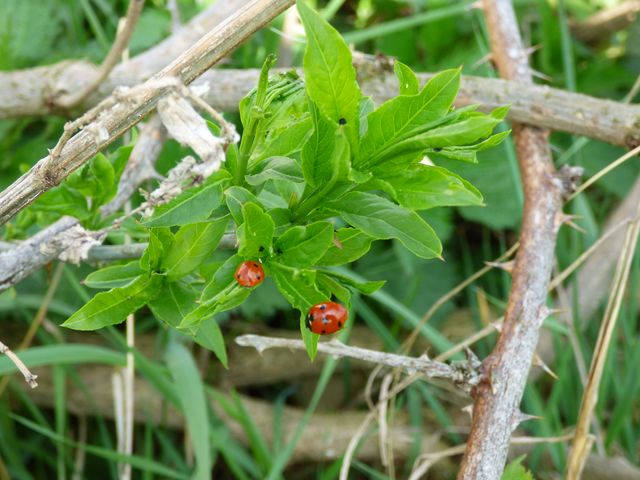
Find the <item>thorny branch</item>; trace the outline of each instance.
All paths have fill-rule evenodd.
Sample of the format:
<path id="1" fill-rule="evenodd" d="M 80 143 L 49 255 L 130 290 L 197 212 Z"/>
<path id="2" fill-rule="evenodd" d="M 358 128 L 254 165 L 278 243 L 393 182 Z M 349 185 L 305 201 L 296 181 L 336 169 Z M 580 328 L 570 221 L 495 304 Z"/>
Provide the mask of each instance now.
<path id="1" fill-rule="evenodd" d="M 554 168 L 547 140 L 548 131 L 517 124 L 514 128 L 514 136 L 525 195 L 525 199 L 519 249 L 514 263 L 512 285 L 502 330 L 496 346 L 483 363 L 484 378 L 475 390 L 472 424 L 458 478 L 467 480 L 499 480 L 506 461 L 511 434 L 519 423 L 519 407 L 539 336 L 539 331 L 548 310 L 545 304 L 554 259 L 556 235 L 563 220 L 561 209 L 563 198 L 563 182 Z M 493 59 L 503 77 L 525 84 L 532 84 L 532 78 L 526 51 L 522 43 L 513 7 L 509 0 L 485 0 L 482 5 L 489 31 Z"/>
<path id="2" fill-rule="evenodd" d="M 338 340 L 334 339 L 330 341 L 318 343 L 318 352 L 337 357 L 347 357 L 378 365 L 383 365 L 393 368 L 399 368 L 412 375 L 418 373 L 430 378 L 440 378 L 449 379 L 468 393 L 477 384 L 478 376 L 476 370 L 481 364 L 469 350 L 467 361 L 457 362 L 451 365 L 441 362 L 432 360 L 425 356 L 418 358 L 411 357 L 346 345 Z M 260 336 L 260 335 L 247 334 L 238 337 L 234 340 L 238 345 L 256 348 L 260 352 L 270 348 L 286 348 L 300 350 L 306 350 L 305 343 L 301 340 Z"/>

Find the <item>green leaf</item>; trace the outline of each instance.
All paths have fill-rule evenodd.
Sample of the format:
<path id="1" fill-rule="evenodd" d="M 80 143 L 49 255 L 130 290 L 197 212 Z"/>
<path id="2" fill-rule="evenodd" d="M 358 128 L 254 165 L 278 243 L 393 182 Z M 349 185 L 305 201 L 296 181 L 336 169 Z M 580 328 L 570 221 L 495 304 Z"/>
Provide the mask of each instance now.
<path id="1" fill-rule="evenodd" d="M 144 272 L 140 266 L 138 259 L 123 265 L 114 265 L 103 268 L 93 272 L 88 275 L 83 282 L 87 286 L 91 288 L 111 288 L 124 286 L 129 283 Z"/>
<path id="2" fill-rule="evenodd" d="M 480 192 L 467 181 L 444 168 L 419 164 L 408 166 L 401 174 L 384 178 L 393 187 L 394 197 L 400 205 L 415 210 L 423 210 L 441 206 L 458 206 L 483 205 L 483 198 Z"/>
<path id="3" fill-rule="evenodd" d="M 344 304 L 348 311 L 351 307 L 351 291 L 340 282 L 326 273 L 318 272 L 316 277 L 318 288 L 329 297 L 335 296 L 338 300 Z"/>
<path id="4" fill-rule="evenodd" d="M 246 182 L 250 185 L 256 186 L 264 183 L 269 180 L 282 180 L 290 182 L 299 183 L 303 182 L 302 171 L 300 165 L 294 160 L 287 157 L 276 156 L 270 158 L 261 164 L 261 168 L 260 172 L 245 177 Z"/>
<path id="5" fill-rule="evenodd" d="M 301 312 L 300 325 L 301 332 L 309 357 L 313 360 L 317 353 L 317 344 L 319 336 L 310 332 L 305 325 L 305 319 L 310 308 L 314 305 L 329 300 L 327 296 L 321 293 L 318 289 L 315 283 L 315 271 L 294 269 L 277 263 L 278 262 L 271 262 L 272 271 L 271 272 L 279 291 L 289 303 Z"/>
<path id="6" fill-rule="evenodd" d="M 312 210 L 328 200 L 339 197 L 345 190 L 349 190 L 352 184 L 351 178 L 350 155 L 350 147 L 347 139 L 341 131 L 337 131 L 333 152 L 328 159 L 330 163 L 322 164 L 318 163 L 314 166 L 318 168 L 314 174 L 318 174 L 316 181 L 320 180 L 326 173 L 319 173 L 323 170 L 332 176 L 320 182 L 317 188 L 313 188 L 309 183 L 305 188 L 303 197 L 294 210 L 294 217 L 300 219 L 309 214 Z"/>
<path id="7" fill-rule="evenodd" d="M 383 287 L 386 282 L 384 281 L 361 281 L 357 280 L 352 277 L 333 270 L 322 269 L 323 275 L 328 275 L 338 280 L 342 284 L 353 288 L 366 295 L 370 295 Z"/>
<path id="8" fill-rule="evenodd" d="M 226 203 L 236 225 L 240 225 L 244 222 L 244 218 L 242 208 L 245 203 L 252 202 L 257 204 L 261 203 L 254 194 L 242 187 L 233 186 L 225 190 Z"/>
<path id="9" fill-rule="evenodd" d="M 235 308 L 244 302 L 251 293 L 252 289 L 241 287 L 235 283 L 230 284 L 219 293 L 212 298 L 201 304 L 196 308 L 187 314 L 177 328 L 181 329 L 190 328 L 198 325 L 216 314 Z"/>
<path id="10" fill-rule="evenodd" d="M 171 250 L 167 253 L 162 262 L 162 267 L 166 272 L 168 281 L 175 281 L 194 271 L 215 249 L 219 243 L 226 229 L 229 219 L 225 217 L 217 221 L 197 223 L 186 225 L 180 228 L 176 234 Z"/>
<path id="11" fill-rule="evenodd" d="M 499 145 L 512 131 L 508 130 L 494 134 L 482 141 L 470 145 L 450 146 L 434 150 L 427 151 L 430 158 L 437 159 L 441 157 L 473 163 L 477 162 L 476 157 L 476 153 L 493 147 Z"/>
<path id="12" fill-rule="evenodd" d="M 326 252 L 331 244 L 333 236 L 333 227 L 331 223 L 327 222 L 318 222 L 305 226 L 294 226 L 287 230 L 283 235 L 279 237 L 275 244 L 276 251 L 280 250 L 278 261 L 289 266 L 302 268 L 313 266 Z"/>
<path id="13" fill-rule="evenodd" d="M 96 189 L 92 196 L 93 197 L 92 208 L 95 210 L 98 206 L 102 205 L 111 199 L 116 192 L 116 177 L 114 167 L 104 154 L 98 153 L 89 164 L 91 173 L 96 180 Z"/>
<path id="14" fill-rule="evenodd" d="M 177 327 L 185 316 L 193 309 L 196 303 L 197 293 L 193 288 L 179 282 L 165 282 L 162 286 L 162 288 L 157 296 L 148 302 L 148 305 L 155 317 L 172 327 Z"/>
<path id="15" fill-rule="evenodd" d="M 493 130 L 502 120 L 501 116 L 486 115 L 479 112 L 473 112 L 460 119 L 456 120 L 449 124 L 432 129 L 425 133 L 397 143 L 393 149 L 400 150 L 411 148 L 415 145 L 420 145 L 416 148 L 441 148 L 453 146 L 469 145 L 481 139 L 488 137 L 492 134 Z"/>
<path id="16" fill-rule="evenodd" d="M 314 188 L 330 182 L 335 178 L 336 164 L 335 166 L 336 157 L 334 154 L 336 138 L 337 125 L 326 117 L 322 113 L 312 102 L 309 102 L 313 128 L 313 132 L 303 147 L 301 156 L 304 178 L 309 185 Z"/>
<path id="17" fill-rule="evenodd" d="M 183 318 L 178 328 L 190 328 L 193 332 L 193 327 L 214 315 L 238 306 L 247 298 L 253 289 L 243 288 L 238 285 L 234 275 L 237 268 L 243 260 L 241 256 L 236 254 L 227 259 L 216 271 L 210 281 L 205 287 L 200 298 L 200 304 Z"/>
<path id="18" fill-rule="evenodd" d="M 400 95 L 415 95 L 419 93 L 419 80 L 413 71 L 406 65 L 396 59 L 394 63 L 394 72 L 399 82 Z"/>
<path id="19" fill-rule="evenodd" d="M 69 215 L 84 221 L 90 214 L 89 208 L 85 196 L 81 193 L 74 189 L 70 188 L 63 184 L 42 194 L 34 204 L 32 209 L 36 211 L 49 212 L 53 212 L 62 215 Z"/>
<path id="20" fill-rule="evenodd" d="M 340 265 L 353 262 L 366 254 L 370 250 L 371 243 L 374 239 L 370 236 L 357 229 L 348 227 L 337 230 L 336 235 L 336 244 L 332 244 L 325 254 L 317 263 L 318 265 L 329 266 Z"/>
<path id="21" fill-rule="evenodd" d="M 268 129 L 267 137 L 255 147 L 250 160 L 249 170 L 253 171 L 254 166 L 260 165 L 263 160 L 272 157 L 292 157 L 298 154 L 301 150 L 310 132 L 311 121 L 307 114 L 296 122 L 289 118 L 287 124 L 273 129 L 272 122 L 264 125 L 260 125 L 261 129 Z"/>
<path id="22" fill-rule="evenodd" d="M 417 95 L 401 95 L 386 102 L 367 117 L 368 129 L 360 143 L 360 149 L 354 163 L 355 168 L 374 165 L 384 159 L 386 155 L 386 150 L 396 145 L 399 141 L 413 137 L 418 132 L 422 132 L 441 122 L 451 107 L 459 89 L 460 81 L 460 69 L 453 69 L 444 71 L 434 76 Z"/>
<path id="23" fill-rule="evenodd" d="M 228 368 L 228 359 L 223 334 L 215 318 L 209 318 L 198 325 L 193 338 L 197 343 L 211 351 L 216 355 L 225 368 Z"/>
<path id="24" fill-rule="evenodd" d="M 232 284 L 236 283 L 234 275 L 239 265 L 243 262 L 243 258 L 237 254 L 230 257 L 216 270 L 211 279 L 204 288 L 200 298 L 201 302 L 205 302 L 213 298 Z"/>
<path id="25" fill-rule="evenodd" d="M 238 228 L 237 233 L 239 248 L 239 254 L 247 258 L 256 258 L 261 252 L 270 250 L 275 228 L 275 224 L 271 218 L 258 204 L 252 202 L 244 204 L 242 210 L 244 219 L 244 223 Z"/>
<path id="26" fill-rule="evenodd" d="M 192 478 L 202 480 L 210 478 L 213 462 L 211 454 L 209 408 L 204 386 L 201 376 L 195 361 L 187 348 L 176 341 L 172 341 L 168 345 L 165 356 L 168 368 L 174 379 L 176 392 L 179 398 L 181 407 L 189 434 L 188 436 L 191 443 L 196 465 Z"/>
<path id="27" fill-rule="evenodd" d="M 157 290 L 162 280 L 160 275 L 141 275 L 128 285 L 97 294 L 61 325 L 65 327 L 76 330 L 96 330 L 105 326 L 121 323 L 131 313 L 136 311 L 157 294 Z"/>
<path id="28" fill-rule="evenodd" d="M 416 255 L 423 258 L 429 258 L 440 257 L 442 246 L 433 229 L 414 212 L 399 206 L 381 197 L 372 194 L 360 192 L 350 192 L 337 201 L 329 203 L 326 207 L 332 209 L 341 215 L 346 222 L 374 238 L 385 239 L 395 238 Z"/>
<path id="29" fill-rule="evenodd" d="M 525 455 L 522 455 L 509 463 L 506 467 L 501 477 L 501 480 L 533 480 L 532 474 L 524 468 L 521 464 L 525 457 Z"/>
<path id="30" fill-rule="evenodd" d="M 297 0 L 297 6 L 307 37 L 307 44 L 303 60 L 305 83 L 308 95 L 318 107 L 322 113 L 337 124 L 345 122 L 344 128 L 352 148 L 355 152 L 358 143 L 359 121 L 358 114 L 361 95 L 356 79 L 356 73 L 352 63 L 351 52 L 339 33 L 329 24 L 303 0 Z"/>
<path id="31" fill-rule="evenodd" d="M 188 189 L 169 202 L 156 208 L 151 218 L 143 222 L 143 225 L 150 227 L 171 226 L 182 225 L 205 221 L 217 207 L 221 204 L 222 198 L 222 187 L 220 181 L 212 184 L 204 184 L 196 188 Z"/>
<path id="32" fill-rule="evenodd" d="M 304 143 L 309 131 L 309 120 L 306 108 L 306 95 L 303 83 L 294 71 L 276 75 L 268 80 L 268 70 L 273 60 L 268 58 L 263 66 L 257 88 L 244 98 L 239 105 L 244 129 L 240 151 L 240 158 L 248 160 L 248 165 L 250 173 L 265 158 L 272 156 L 291 156 L 298 152 Z"/>
<path id="33" fill-rule="evenodd" d="M 171 249 L 174 239 L 173 235 L 168 227 L 162 227 L 160 228 L 153 228 L 150 230 L 150 234 L 148 246 L 140 260 L 140 267 L 144 270 L 150 272 L 159 271 L 163 258 Z"/>

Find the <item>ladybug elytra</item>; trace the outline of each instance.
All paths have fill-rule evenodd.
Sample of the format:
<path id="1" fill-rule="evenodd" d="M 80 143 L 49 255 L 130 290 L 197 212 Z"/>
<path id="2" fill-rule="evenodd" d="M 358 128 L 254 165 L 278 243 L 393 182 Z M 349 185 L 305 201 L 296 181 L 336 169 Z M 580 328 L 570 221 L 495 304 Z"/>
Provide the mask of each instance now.
<path id="1" fill-rule="evenodd" d="M 348 315 L 347 310 L 340 304 L 333 302 L 324 302 L 315 305 L 310 309 L 306 319 L 306 326 L 311 332 L 322 335 L 334 333 L 342 329 L 346 322 Z"/>
<path id="2" fill-rule="evenodd" d="M 236 270 L 235 277 L 239 285 L 249 288 L 255 287 L 264 281 L 265 276 L 263 268 L 259 263 L 252 261 L 244 261 Z"/>

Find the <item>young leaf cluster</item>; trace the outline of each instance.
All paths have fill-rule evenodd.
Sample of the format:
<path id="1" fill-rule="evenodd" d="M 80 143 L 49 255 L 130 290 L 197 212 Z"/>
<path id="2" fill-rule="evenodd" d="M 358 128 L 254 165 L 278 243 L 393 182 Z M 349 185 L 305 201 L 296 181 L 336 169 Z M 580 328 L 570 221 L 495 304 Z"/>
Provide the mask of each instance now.
<path id="1" fill-rule="evenodd" d="M 149 231 L 149 247 L 140 261 L 104 268 L 88 276 L 86 285 L 112 289 L 98 294 L 64 323 L 74 329 L 92 329 L 119 322 L 144 304 L 159 318 L 209 348 L 226 364 L 224 341 L 215 316 L 242 304 L 253 291 L 238 284 L 233 276 L 238 266 L 245 260 L 260 262 L 268 277 L 272 278 L 283 297 L 300 313 L 300 328 L 310 356 L 315 357 L 318 336 L 304 328 L 304 317 L 312 305 L 334 299 L 349 306 L 352 292 L 371 294 L 384 282 L 359 283 L 332 269 L 363 257 L 374 241 L 394 239 L 419 258 L 440 258 L 443 246 L 432 228 L 417 212 L 437 207 L 482 205 L 482 195 L 467 181 L 436 163 L 443 158 L 475 163 L 476 153 L 499 143 L 507 133 L 492 134 L 506 114 L 505 107 L 486 115 L 473 108 L 456 109 L 452 106 L 460 85 L 460 69 L 447 70 L 433 77 L 422 89 L 410 68 L 396 61 L 395 71 L 400 84 L 399 95 L 378 107 L 360 91 L 349 49 L 339 34 L 302 0 L 298 1 L 298 9 L 308 37 L 303 63 L 305 81 L 293 73 L 268 76 L 274 58 L 266 59 L 256 88 L 239 103 L 243 134 L 240 144 L 229 147 L 224 167 L 197 188 L 191 189 L 156 210 L 143 224 Z M 216 263 L 210 260 L 224 233 L 236 234 L 237 252 Z"/>

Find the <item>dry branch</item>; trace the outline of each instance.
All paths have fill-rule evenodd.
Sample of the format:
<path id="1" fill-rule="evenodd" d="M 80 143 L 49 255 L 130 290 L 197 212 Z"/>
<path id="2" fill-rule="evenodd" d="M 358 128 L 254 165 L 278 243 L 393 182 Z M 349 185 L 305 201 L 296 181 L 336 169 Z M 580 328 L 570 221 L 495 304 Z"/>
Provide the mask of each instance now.
<path id="1" fill-rule="evenodd" d="M 629 0 L 618 5 L 603 10 L 582 21 L 575 21 L 571 23 L 571 31 L 576 38 L 587 43 L 594 43 L 617 31 L 625 29 L 634 23 L 640 12 L 640 0 Z"/>
<path id="2" fill-rule="evenodd" d="M 23 208 L 29 205 L 43 192 L 59 184 L 62 180 L 150 113 L 171 86 L 163 85 L 163 81 L 174 78 L 185 84 L 189 84 L 236 47 L 256 30 L 262 27 L 292 4 L 294 0 L 254 0 L 207 34 L 170 64 L 148 81 L 124 95 L 114 95 L 106 99 L 97 107 L 90 124 L 70 139 L 60 151 L 60 156 L 47 156 L 0 194 L 0 225 L 5 223 Z"/>
<path id="3" fill-rule="evenodd" d="M 640 106 L 611 101 L 540 85 L 523 85 L 506 80 L 464 76 L 456 105 L 479 104 L 484 111 L 507 104 L 512 105 L 507 119 L 514 121 L 588 137 L 616 145 L 632 147 L 640 143 Z M 41 115 L 52 113 L 44 96 L 47 90 L 42 83 L 41 75 L 53 74 L 42 69 L 51 67 L 39 67 L 35 73 L 29 70 L 18 72 L 0 73 L 0 119 L 26 115 Z M 207 83 L 210 89 L 205 98 L 218 111 L 236 111 L 240 100 L 256 85 L 259 71 L 254 69 L 241 70 L 215 70 L 205 73 L 196 83 Z M 392 72 L 380 70 L 378 74 L 360 79 L 363 91 L 379 103 L 395 95 L 397 91 L 397 83 Z M 73 63 L 69 66 L 54 66 L 58 69 L 69 69 L 68 88 L 73 88 L 74 79 L 83 76 L 90 65 Z M 93 95 L 93 99 L 101 98 L 113 89 L 116 83 L 100 88 L 101 96 Z M 138 78 L 119 78 L 123 84 L 129 85 L 147 78 L 142 76 Z M 370 68 L 375 61 L 363 60 L 357 65 L 361 70 Z M 425 73 L 418 75 L 423 83 L 433 75 Z M 28 104 L 16 103 L 16 98 L 28 97 Z M 38 95 L 41 95 L 41 103 L 37 104 Z M 24 88 L 29 91 L 15 91 Z"/>
<path id="4" fill-rule="evenodd" d="M 461 364 L 451 365 L 442 362 L 431 360 L 425 356 L 417 358 L 346 345 L 335 339 L 325 342 L 318 343 L 318 352 L 337 357 L 347 357 L 378 365 L 401 369 L 407 373 L 413 375 L 417 373 L 429 378 L 442 378 L 450 380 L 467 392 L 476 385 L 478 377 L 475 368 L 477 367 L 475 358 Z M 295 340 L 283 338 L 268 337 L 250 334 L 235 338 L 237 345 L 253 347 L 259 352 L 272 348 L 284 348 L 300 350 L 306 350 L 303 340 Z"/>
<path id="5" fill-rule="evenodd" d="M 499 480 L 506 461 L 511 435 L 519 423 L 519 407 L 539 336 L 539 330 L 548 311 L 545 305 L 549 281 L 554 261 L 555 243 L 562 212 L 563 183 L 554 168 L 547 140 L 549 131 L 518 124 L 514 128 L 514 136 L 525 195 L 525 199 L 519 249 L 514 264 L 512 285 L 502 330 L 497 345 L 483 364 L 484 378 L 474 392 L 474 404 L 471 429 L 458 479 Z M 483 9 L 489 31 L 493 58 L 502 76 L 525 85 L 533 83 L 526 51 L 523 46 L 512 4 L 507 0 L 484 0 Z"/>

